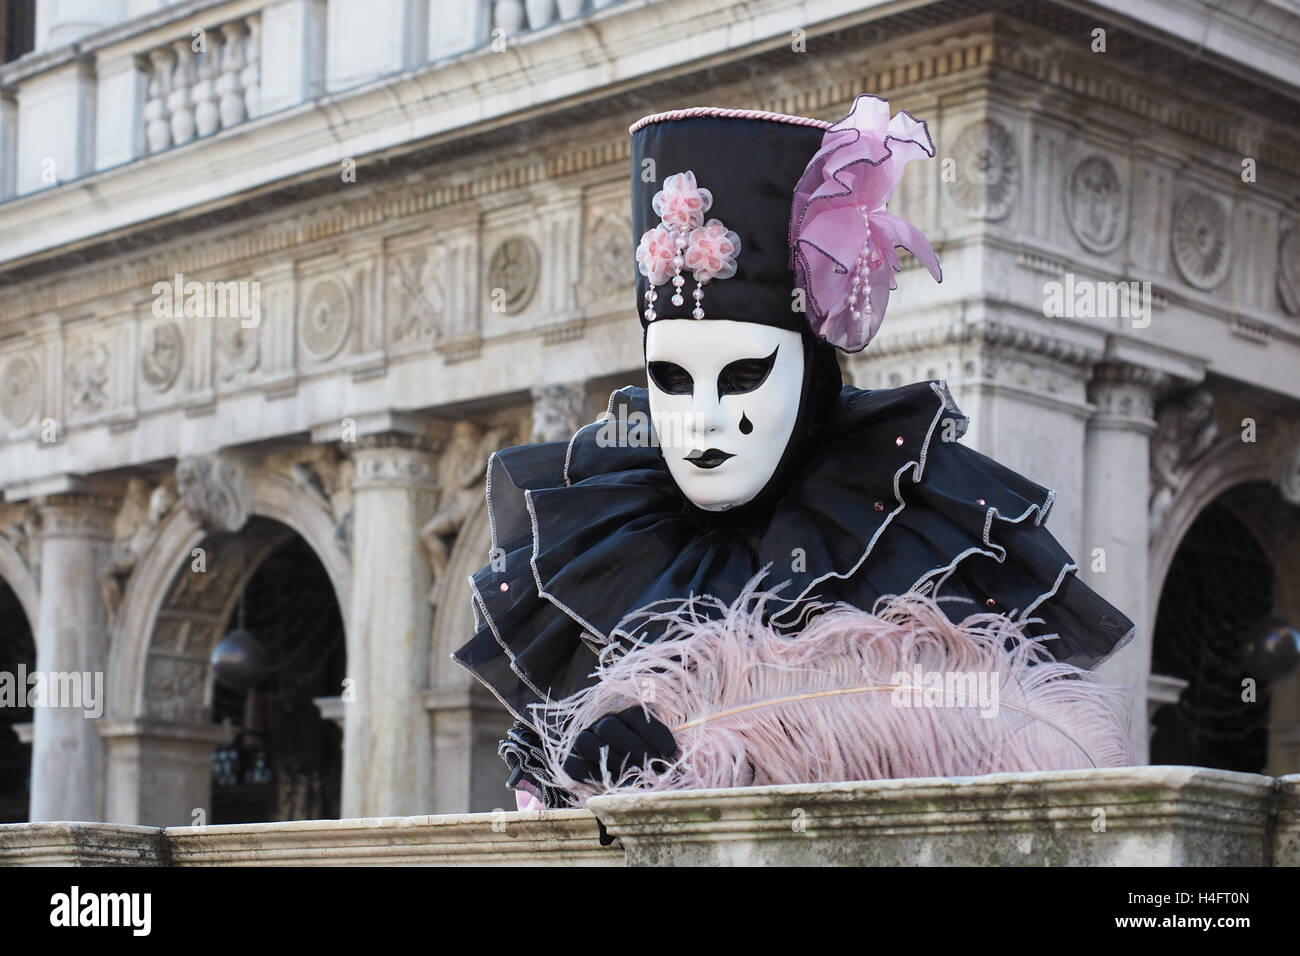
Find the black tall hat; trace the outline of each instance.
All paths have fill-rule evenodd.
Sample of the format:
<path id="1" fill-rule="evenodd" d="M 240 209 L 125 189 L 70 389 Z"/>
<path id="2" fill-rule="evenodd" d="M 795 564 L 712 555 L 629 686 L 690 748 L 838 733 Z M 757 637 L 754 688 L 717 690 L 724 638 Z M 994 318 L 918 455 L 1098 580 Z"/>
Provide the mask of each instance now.
<path id="1" fill-rule="evenodd" d="M 740 240 L 732 276 L 712 278 L 701 286 L 703 318 L 742 320 L 806 333 L 808 315 L 793 308 L 796 279 L 790 265 L 789 231 L 794 190 L 831 124 L 816 119 L 759 111 L 696 107 L 647 116 L 631 126 L 631 196 L 634 250 L 646 245 L 645 235 L 664 222 L 655 208 L 655 196 L 668 185 L 686 186 L 685 178 L 672 182 L 670 177 L 693 173 L 694 185 L 711 195 L 711 203 L 701 216 L 705 223 L 716 219 Z M 647 307 L 652 306 L 657 319 L 691 318 L 696 305 L 693 295 L 698 283 L 691 269 L 682 267 L 681 305 L 674 305 L 672 280 L 655 285 L 656 301 L 646 302 L 651 283 L 633 257 L 636 276 L 636 308 L 644 327 Z"/>

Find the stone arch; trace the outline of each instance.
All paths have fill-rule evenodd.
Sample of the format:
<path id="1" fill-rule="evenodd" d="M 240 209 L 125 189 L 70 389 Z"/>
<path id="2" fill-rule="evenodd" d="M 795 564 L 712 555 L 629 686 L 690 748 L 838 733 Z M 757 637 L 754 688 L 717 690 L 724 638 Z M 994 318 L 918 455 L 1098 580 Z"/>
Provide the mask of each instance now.
<path id="1" fill-rule="evenodd" d="M 1153 619 L 1174 554 L 1195 519 L 1203 509 L 1233 487 L 1255 481 L 1278 482 L 1278 444 L 1226 442 L 1211 452 L 1194 468 L 1170 505 L 1160 526 L 1155 529 L 1149 548 L 1149 608 Z"/>
<path id="2" fill-rule="evenodd" d="M 239 535 L 212 535 L 182 508 L 177 509 L 164 521 L 154 544 L 140 561 L 130 579 L 113 630 L 108 673 L 108 715 L 119 720 L 147 715 L 146 690 L 149 658 L 154 648 L 159 616 L 175 587 L 179 569 L 189 564 L 193 550 L 208 540 L 224 547 L 222 538 L 237 540 Z M 335 539 L 335 524 L 321 501 L 303 493 L 290 479 L 270 471 L 253 469 L 246 472 L 250 495 L 249 516 L 267 518 L 294 531 L 308 543 L 328 575 L 346 628 L 351 587 L 351 563 Z M 242 586 L 256 567 L 256 561 L 246 561 L 238 573 L 231 573 L 225 579 L 212 581 L 213 597 L 201 606 L 217 628 L 223 626 Z M 275 546 L 268 533 L 263 540 L 251 545 L 247 557 L 260 559 Z M 191 640 L 186 633 L 180 639 Z"/>
<path id="3" fill-rule="evenodd" d="M 0 536 L 0 577 L 14 592 L 33 631 L 35 630 L 39 612 L 39 594 L 38 583 L 19 552 L 5 537 Z"/>
<path id="4" fill-rule="evenodd" d="M 196 822 L 195 812 L 210 805 L 212 749 L 229 741 L 233 731 L 211 724 L 210 649 L 219 638 L 244 585 L 267 554 L 292 533 L 303 539 L 324 568 L 346 629 L 351 587 L 351 562 L 336 540 L 336 525 L 322 500 L 300 490 L 288 477 L 263 469 L 249 469 L 243 474 L 248 491 L 248 518 L 237 533 L 209 532 L 183 508 L 177 508 L 162 524 L 151 548 L 141 557 L 128 583 L 112 627 L 107 680 L 107 709 L 99 728 L 108 743 L 107 819 L 113 822 L 152 825 L 187 825 Z M 209 570 L 205 575 L 186 574 L 194 548 L 204 546 Z"/>
<path id="5" fill-rule="evenodd" d="M 1191 469 L 1152 536 L 1149 551 L 1149 630 L 1154 636 L 1160 604 L 1175 556 L 1196 519 L 1212 504 L 1225 503 L 1275 565 L 1282 604 L 1290 607 L 1293 621 L 1300 612 L 1300 588 L 1288 584 L 1288 572 L 1300 566 L 1300 548 L 1283 535 L 1286 546 L 1278 547 L 1278 536 L 1269 529 L 1278 523 L 1278 515 L 1248 514 L 1240 509 L 1240 496 L 1252 486 L 1267 485 L 1282 493 L 1275 499 L 1296 505 L 1295 473 L 1300 464 L 1300 432 L 1283 427 L 1268 440 L 1249 443 L 1230 438 L 1215 446 Z M 1269 773 L 1285 774 L 1300 766 L 1300 746 L 1295 743 L 1300 722 L 1300 674 L 1295 674 L 1274 687 L 1269 736 Z M 1286 525 L 1293 528 L 1300 520 L 1292 516 Z M 1275 739 L 1274 726 L 1282 731 Z M 1154 640 L 1149 652 L 1155 653 Z"/>

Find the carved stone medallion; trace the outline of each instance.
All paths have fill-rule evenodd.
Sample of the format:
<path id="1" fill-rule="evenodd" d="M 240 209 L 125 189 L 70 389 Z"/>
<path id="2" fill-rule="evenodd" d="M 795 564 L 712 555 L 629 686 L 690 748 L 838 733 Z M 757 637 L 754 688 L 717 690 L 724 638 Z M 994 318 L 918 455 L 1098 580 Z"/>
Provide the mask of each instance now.
<path id="1" fill-rule="evenodd" d="M 175 322 L 167 321 L 154 326 L 147 332 L 140 360 L 141 376 L 150 387 L 159 392 L 167 391 L 176 380 L 182 365 L 184 344 L 179 326 Z"/>
<path id="2" fill-rule="evenodd" d="M 956 181 L 949 184 L 948 194 L 959 209 L 972 217 L 993 220 L 1003 219 L 1013 207 L 1019 187 L 1021 173 L 1019 160 L 1011 134 L 998 121 L 977 121 L 966 128 L 958 135 L 953 151 L 957 162 Z"/>
<path id="3" fill-rule="evenodd" d="M 352 325 L 352 305 L 348 290 L 341 281 L 331 277 L 318 280 L 306 296 L 300 320 L 301 334 L 304 346 L 313 357 L 319 360 L 326 360 L 334 356 L 344 344 Z"/>
<path id="4" fill-rule="evenodd" d="M 528 237 L 517 236 L 505 240 L 498 244 L 490 257 L 487 273 L 487 292 L 490 309 L 515 315 L 526 307 L 534 294 L 539 279 L 540 257 L 536 246 Z"/>
<path id="5" fill-rule="evenodd" d="M 1282 237 L 1279 245 L 1278 260 L 1278 290 L 1284 308 L 1292 315 L 1300 315 L 1300 230 L 1292 229 Z"/>
<path id="6" fill-rule="evenodd" d="M 1126 227 L 1127 192 L 1118 172 L 1110 160 L 1100 155 L 1092 155 L 1081 160 L 1074 168 L 1067 183 L 1066 200 L 1067 216 L 1072 230 L 1079 241 L 1087 249 L 1096 253 L 1106 253 L 1115 249 L 1124 238 Z"/>
<path id="7" fill-rule="evenodd" d="M 1222 206 L 1213 196 L 1201 190 L 1192 190 L 1183 194 L 1175 203 L 1171 228 L 1173 257 L 1179 272 L 1190 285 L 1203 290 L 1210 290 L 1218 286 L 1227 277 L 1231 262 L 1227 215 Z"/>
<path id="8" fill-rule="evenodd" d="M 9 359 L 0 378 L 0 414 L 15 427 L 22 427 L 36 411 L 39 400 L 39 375 L 35 364 L 28 356 L 18 355 Z"/>

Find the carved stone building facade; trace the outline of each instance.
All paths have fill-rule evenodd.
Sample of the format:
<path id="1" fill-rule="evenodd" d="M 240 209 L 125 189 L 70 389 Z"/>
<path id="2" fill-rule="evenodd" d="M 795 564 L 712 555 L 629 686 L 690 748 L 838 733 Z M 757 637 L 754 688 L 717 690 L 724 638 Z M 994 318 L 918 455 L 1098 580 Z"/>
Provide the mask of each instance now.
<path id="1" fill-rule="evenodd" d="M 473 630 L 466 578 L 490 557 L 481 481 L 488 453 L 519 441 L 562 439 L 600 412 L 611 389 L 644 377 L 633 304 L 627 125 L 649 112 L 688 105 L 751 107 L 837 119 L 865 91 L 928 121 L 939 158 L 908 173 L 891 210 L 919 225 L 937 247 L 945 280 L 934 286 L 907 261 L 882 334 L 844 370 L 862 388 L 943 377 L 972 423 L 965 441 L 1058 493 L 1049 523 L 1091 585 L 1138 622 L 1138 638 L 1103 669 L 1135 690 L 1134 741 L 1141 762 L 1151 758 L 1149 716 L 1200 678 L 1152 670 L 1166 580 L 1199 515 L 1222 504 L 1250 534 L 1272 572 L 1270 612 L 1300 622 L 1300 131 L 1300 16 L 1284 4 L 1252 4 L 1250 17 L 1221 12 L 1211 31 L 1199 4 L 889 3 L 695 0 L 522 6 L 517 0 L 129 3 L 60 34 L 0 69 L 0 576 L 8 635 L 31 634 L 30 670 L 104 673 L 104 714 L 40 707 L 17 731 L 31 745 L 30 817 L 178 825 L 213 803 L 213 751 L 229 745 L 236 728 L 215 721 L 211 652 L 236 621 L 255 571 L 290 535 L 307 543 L 345 627 L 346 680 L 316 705 L 342 728 L 341 815 L 376 816 L 508 807 L 495 745 L 509 718 L 448 656 Z M 1300 771 L 1300 677 L 1291 674 L 1261 696 L 1268 774 Z"/>

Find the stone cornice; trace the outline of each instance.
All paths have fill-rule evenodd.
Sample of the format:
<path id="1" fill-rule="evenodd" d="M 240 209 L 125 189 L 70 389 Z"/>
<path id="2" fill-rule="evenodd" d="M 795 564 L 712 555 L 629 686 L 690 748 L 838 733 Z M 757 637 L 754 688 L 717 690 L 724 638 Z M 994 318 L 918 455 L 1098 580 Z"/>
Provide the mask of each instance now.
<path id="1" fill-rule="evenodd" d="M 1057 334 L 1050 328 L 1035 328 L 989 319 L 980 319 L 970 322 L 916 327 L 881 335 L 870 346 L 871 357 L 887 357 L 924 352 L 951 345 L 985 347 L 1035 355 L 1071 366 L 1088 367 L 1100 360 L 1103 354 L 1101 341 L 1094 345 Z"/>

